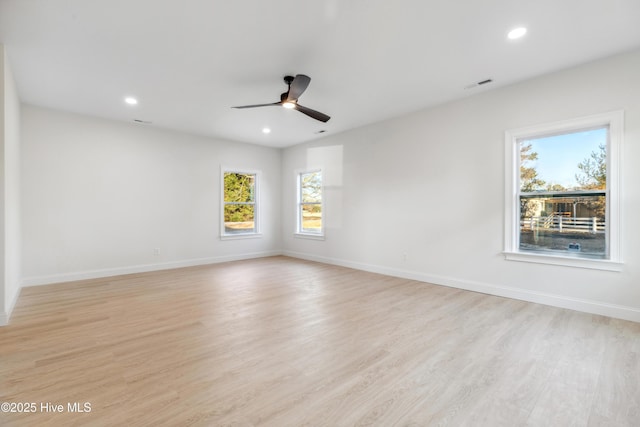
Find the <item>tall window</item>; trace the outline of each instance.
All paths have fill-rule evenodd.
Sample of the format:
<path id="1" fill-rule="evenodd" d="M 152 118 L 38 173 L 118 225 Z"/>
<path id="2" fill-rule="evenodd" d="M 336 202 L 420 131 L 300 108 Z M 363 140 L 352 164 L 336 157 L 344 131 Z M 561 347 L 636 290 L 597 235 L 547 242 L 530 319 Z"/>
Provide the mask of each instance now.
<path id="1" fill-rule="evenodd" d="M 509 228 L 506 233 L 506 252 L 533 256 L 532 261 L 547 256 L 596 261 L 582 266 L 598 268 L 597 260 L 619 262 L 618 161 L 619 147 L 621 143 L 622 113 L 612 113 L 507 132 L 507 145 L 510 155 L 511 184 L 507 200 L 507 207 Z"/>
<path id="2" fill-rule="evenodd" d="M 298 174 L 298 219 L 297 234 L 323 236 L 322 207 L 322 172 L 319 170 L 304 172 Z"/>
<path id="3" fill-rule="evenodd" d="M 222 236 L 233 236 L 257 234 L 258 230 L 257 181 L 258 174 L 255 172 L 223 171 L 223 223 Z"/>

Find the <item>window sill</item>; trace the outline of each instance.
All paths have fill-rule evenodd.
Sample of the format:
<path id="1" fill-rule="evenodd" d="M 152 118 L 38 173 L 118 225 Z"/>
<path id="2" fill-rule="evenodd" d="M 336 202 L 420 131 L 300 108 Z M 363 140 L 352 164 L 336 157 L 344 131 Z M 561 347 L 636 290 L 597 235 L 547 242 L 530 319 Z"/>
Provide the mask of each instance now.
<path id="1" fill-rule="evenodd" d="M 220 236 L 220 240 L 233 240 L 248 239 L 261 238 L 263 234 L 259 233 L 248 233 L 244 234 L 230 234 L 222 235 Z"/>
<path id="2" fill-rule="evenodd" d="M 316 234 L 298 233 L 294 233 L 294 237 L 303 239 L 316 240 L 324 241 L 326 239 L 325 238 L 324 234 Z"/>
<path id="3" fill-rule="evenodd" d="M 537 263 L 562 266 L 579 268 L 603 270 L 619 272 L 623 270 L 624 263 L 609 260 L 591 259 L 556 255 L 552 255 L 536 253 L 510 252 L 503 252 L 506 260 L 524 262 Z"/>

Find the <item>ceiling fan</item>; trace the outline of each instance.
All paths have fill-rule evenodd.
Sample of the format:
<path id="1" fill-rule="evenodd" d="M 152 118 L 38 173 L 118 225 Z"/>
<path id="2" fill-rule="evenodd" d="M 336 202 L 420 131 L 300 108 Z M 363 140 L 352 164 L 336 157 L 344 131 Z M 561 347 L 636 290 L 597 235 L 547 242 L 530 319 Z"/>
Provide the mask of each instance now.
<path id="1" fill-rule="evenodd" d="M 231 107 L 239 109 L 272 106 L 278 105 L 290 109 L 294 109 L 310 117 L 323 122 L 327 122 L 330 118 L 330 116 L 303 106 L 298 103 L 298 99 L 307 88 L 310 82 L 311 78 L 303 74 L 299 74 L 294 77 L 292 76 L 285 76 L 284 80 L 288 87 L 287 92 L 281 94 L 281 98 L 280 102 Z"/>

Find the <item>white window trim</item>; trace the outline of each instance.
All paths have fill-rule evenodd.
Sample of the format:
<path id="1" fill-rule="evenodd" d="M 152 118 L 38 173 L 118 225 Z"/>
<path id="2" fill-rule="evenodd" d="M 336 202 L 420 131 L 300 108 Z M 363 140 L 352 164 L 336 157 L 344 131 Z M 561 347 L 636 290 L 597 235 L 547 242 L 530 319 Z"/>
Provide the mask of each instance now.
<path id="1" fill-rule="evenodd" d="M 325 217 L 324 194 L 324 176 L 322 168 L 317 167 L 315 168 L 295 170 L 296 192 L 296 221 L 294 237 L 313 240 L 325 240 Z M 321 172 L 322 199 L 321 200 L 322 223 L 320 233 L 311 233 L 302 231 L 301 212 L 300 206 L 301 204 L 301 174 L 315 173 L 313 172 Z"/>
<path id="2" fill-rule="evenodd" d="M 260 214 L 261 210 L 260 193 L 261 171 L 242 168 L 235 168 L 222 166 L 220 174 L 220 199 L 221 203 L 220 212 L 220 240 L 234 240 L 260 238 L 262 238 Z M 251 174 L 256 176 L 254 200 L 254 211 L 255 231 L 250 233 L 236 234 L 229 234 L 225 233 L 224 214 L 225 201 L 224 198 L 224 179 L 225 173 L 232 173 Z"/>
<path id="3" fill-rule="evenodd" d="M 624 110 L 610 112 L 550 123 L 509 130 L 505 132 L 505 214 L 504 255 L 507 260 L 557 265 L 582 268 L 616 271 L 621 271 L 623 267 L 621 238 L 622 214 L 620 207 L 621 182 L 620 181 L 624 123 Z M 573 257 L 569 254 L 544 254 L 519 251 L 517 225 L 519 225 L 519 216 L 517 198 L 519 179 L 519 159 L 518 140 L 525 138 L 570 132 L 586 128 L 609 125 L 609 141 L 607 155 L 607 195 L 608 199 L 607 210 L 608 244 L 609 258 L 601 260 Z"/>

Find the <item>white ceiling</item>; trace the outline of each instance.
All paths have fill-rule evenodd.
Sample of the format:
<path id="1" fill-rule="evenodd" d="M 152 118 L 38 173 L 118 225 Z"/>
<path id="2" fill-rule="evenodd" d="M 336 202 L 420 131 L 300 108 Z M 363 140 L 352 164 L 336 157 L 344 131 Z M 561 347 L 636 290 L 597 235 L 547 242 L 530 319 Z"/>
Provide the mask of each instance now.
<path id="1" fill-rule="evenodd" d="M 231 140 L 282 147 L 333 134 L 621 52 L 640 47 L 640 0 L 240 0 L 232 1 L 210 0 L 0 0 L 0 42 L 5 45 L 22 102 L 123 121 L 144 120 L 155 126 Z M 299 103 L 333 116 L 326 125 L 295 111 L 275 107 L 241 110 L 229 108 L 236 105 L 276 102 L 286 87 L 281 78 L 288 74 L 308 74 L 312 81 Z M 526 26 L 529 33 L 522 39 L 510 42 L 505 35 L 515 26 Z M 468 90 L 465 86 L 491 77 L 494 83 Z M 138 106 L 127 106 L 122 100 L 129 95 L 139 98 Z M 266 125 L 273 130 L 266 136 L 261 131 Z"/>

